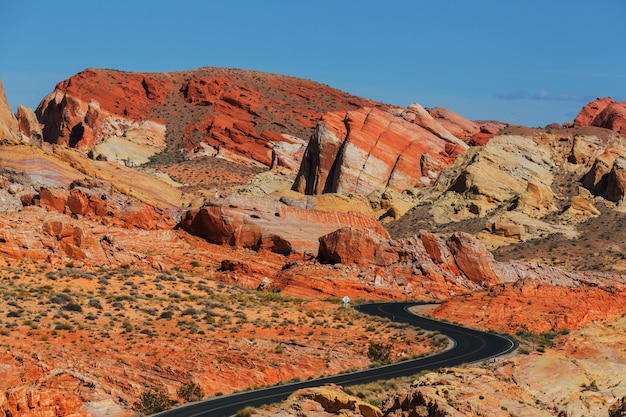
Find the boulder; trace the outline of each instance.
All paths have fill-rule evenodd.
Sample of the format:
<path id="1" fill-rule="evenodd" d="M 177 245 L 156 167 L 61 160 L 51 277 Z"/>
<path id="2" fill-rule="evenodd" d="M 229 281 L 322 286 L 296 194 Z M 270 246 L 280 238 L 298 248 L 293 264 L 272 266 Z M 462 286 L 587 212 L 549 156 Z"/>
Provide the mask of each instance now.
<path id="1" fill-rule="evenodd" d="M 408 212 L 415 204 L 412 197 L 406 193 L 399 193 L 389 189 L 373 191 L 368 197 L 371 207 L 375 210 L 376 216 L 381 222 L 386 223 L 398 219 Z"/>
<path id="2" fill-rule="evenodd" d="M 105 224 L 122 226 L 128 228 L 136 228 L 145 230 L 172 229 L 176 224 L 167 212 L 155 206 L 137 201 L 113 192 L 109 184 L 100 181 L 80 180 L 70 184 L 69 189 L 60 188 L 42 187 L 37 194 L 23 194 L 22 199 L 23 206 L 38 206 L 51 211 L 85 217 L 100 221 Z"/>
<path id="3" fill-rule="evenodd" d="M 606 179 L 606 188 L 605 195 L 608 200 L 618 203 L 618 206 L 623 206 L 626 201 L 626 159 L 619 157 L 614 160 L 613 165 Z"/>
<path id="4" fill-rule="evenodd" d="M 460 275 L 461 273 L 451 252 L 445 241 L 438 236 L 430 232 L 421 229 L 418 236 L 422 243 L 428 255 L 434 263 L 443 269 L 455 275 Z"/>
<path id="5" fill-rule="evenodd" d="M 594 198 L 590 191 L 582 187 L 578 187 L 578 194 L 570 199 L 570 206 L 565 211 L 562 216 L 566 221 L 579 223 L 587 220 L 592 217 L 597 217 L 602 213 L 594 206 Z"/>
<path id="6" fill-rule="evenodd" d="M 399 260 L 398 254 L 391 249 L 388 242 L 381 239 L 380 236 L 367 229 L 347 228 L 342 228 L 319 238 L 319 247 L 318 260 L 323 263 L 364 264 L 371 264 L 387 266 Z"/>
<path id="7" fill-rule="evenodd" d="M 484 244 L 469 234 L 462 232 L 456 232 L 450 237 L 446 243 L 452 255 L 459 270 L 470 280 L 475 283 L 485 286 L 499 283 L 500 279 L 495 271 L 495 260 L 493 256 L 487 249 Z"/>
<path id="8" fill-rule="evenodd" d="M 366 402 L 357 397 L 347 394 L 340 389 L 342 388 L 332 385 L 328 385 L 320 387 L 301 389 L 291 394 L 287 400 L 280 405 L 279 409 L 272 412 L 272 415 L 276 417 L 283 417 L 299 415 L 305 415 L 311 417 L 345 416 L 358 417 L 382 417 L 382 412 L 377 407 Z"/>
<path id="9" fill-rule="evenodd" d="M 536 178 L 533 178 L 528 181 L 526 191 L 519 196 L 516 209 L 520 212 L 528 215 L 534 218 L 540 218 L 547 214 L 557 210 L 556 197 L 550 187 L 546 186 L 546 184 L 541 182 Z"/>
<path id="10" fill-rule="evenodd" d="M 385 267 L 405 265 L 413 265 L 421 270 L 424 275 L 443 277 L 455 277 L 465 279 L 482 287 L 494 285 L 500 282 L 495 259 L 483 243 L 469 234 L 460 232 L 455 233 L 446 241 L 427 231 L 420 231 L 419 235 L 408 239 L 394 240 L 384 239 L 365 229 L 351 228 L 342 228 L 320 238 L 318 260 L 323 263 L 373 265 Z M 463 284 L 472 288 L 473 284 Z"/>
<path id="11" fill-rule="evenodd" d="M 40 147 L 42 146 L 43 138 L 43 134 L 41 126 L 33 110 L 20 104 L 17 110 L 17 117 L 18 123 L 21 133 L 24 137 L 24 141 Z"/>
<path id="12" fill-rule="evenodd" d="M 487 219 L 486 228 L 475 236 L 490 249 L 494 249 L 509 244 L 544 238 L 552 234 L 561 234 L 571 239 L 576 238 L 578 234 L 574 226 L 565 224 L 551 223 L 530 216 L 524 213 L 516 211 L 503 211 Z"/>

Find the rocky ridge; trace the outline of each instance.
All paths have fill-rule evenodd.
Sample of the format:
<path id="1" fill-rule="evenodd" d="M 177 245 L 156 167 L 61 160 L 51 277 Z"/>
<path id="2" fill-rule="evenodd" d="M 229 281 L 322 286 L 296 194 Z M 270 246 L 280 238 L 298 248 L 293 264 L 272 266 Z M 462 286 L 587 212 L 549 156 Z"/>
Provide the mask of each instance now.
<path id="1" fill-rule="evenodd" d="M 469 148 L 462 138 L 471 144 L 473 135 L 481 130 L 478 125 L 451 112 L 435 109 L 436 119 L 417 103 L 405 109 L 392 109 L 386 112 L 376 109 L 365 108 L 344 113 L 327 113 L 317 127 L 305 152 L 301 167 L 292 189 L 305 194 L 319 194 L 332 192 L 361 194 L 366 195 L 381 189 L 385 189 L 400 192 L 406 189 L 432 184 L 442 170 L 452 162 L 458 154 Z M 448 121 L 447 125 L 455 130 L 456 137 L 437 120 Z"/>
<path id="2" fill-rule="evenodd" d="M 122 160 L 135 164 L 143 163 L 149 157 L 162 152 L 179 158 L 181 150 L 196 158 L 202 156 L 218 156 L 238 163 L 259 165 L 269 167 L 273 164 L 284 164 L 290 168 L 289 155 L 297 154 L 322 114 L 330 110 L 349 110 L 364 106 L 385 106 L 365 99 L 353 96 L 314 82 L 259 72 L 216 68 L 203 68 L 198 70 L 169 73 L 132 73 L 112 70 L 88 69 L 58 84 L 53 92 L 44 99 L 37 109 L 38 118 L 44 125 L 43 137 L 48 142 L 91 150 L 94 156 Z"/>

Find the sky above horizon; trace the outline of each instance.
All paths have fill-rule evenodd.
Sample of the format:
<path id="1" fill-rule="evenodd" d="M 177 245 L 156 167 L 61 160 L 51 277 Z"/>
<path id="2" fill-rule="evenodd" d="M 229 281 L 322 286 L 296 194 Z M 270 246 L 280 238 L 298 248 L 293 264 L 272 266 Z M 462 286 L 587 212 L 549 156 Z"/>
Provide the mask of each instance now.
<path id="1" fill-rule="evenodd" d="M 110 0 L 103 2 L 33 0 L 2 2 L 0 12 L 5 17 L 0 28 L 0 74 L 9 103 L 15 109 L 19 103 L 34 108 L 61 81 L 89 67 L 145 72 L 177 71 L 209 66 L 249 69 L 310 79 L 367 98 L 404 107 L 415 101 L 426 107 L 445 107 L 473 120 L 497 120 L 534 127 L 571 121 L 586 103 L 598 97 L 610 96 L 619 101 L 626 100 L 626 55 L 622 49 L 626 36 L 626 3 L 622 0 L 556 1 L 449 0 L 445 1 L 399 0 L 385 3 L 373 0 L 296 2 L 279 0 L 226 2 L 216 1 Z"/>

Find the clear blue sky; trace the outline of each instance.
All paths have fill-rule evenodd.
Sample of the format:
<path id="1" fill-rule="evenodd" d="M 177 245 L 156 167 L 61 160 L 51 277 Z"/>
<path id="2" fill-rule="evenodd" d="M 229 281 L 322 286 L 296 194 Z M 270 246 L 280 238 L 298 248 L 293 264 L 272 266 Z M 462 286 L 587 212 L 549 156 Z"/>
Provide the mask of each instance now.
<path id="1" fill-rule="evenodd" d="M 80 1 L 2 0 L 0 6 L 0 73 L 11 107 L 23 104 L 33 108 L 59 82 L 90 66 L 131 71 L 171 71 L 213 66 L 251 69 L 308 78 L 371 99 L 404 106 L 416 101 L 426 107 L 444 106 L 472 119 L 494 119 L 531 126 L 572 120 L 583 105 L 595 97 L 609 96 L 626 101 L 626 0 L 524 0 L 478 0 L 308 1 L 288 0 L 191 1 L 133 0 Z"/>

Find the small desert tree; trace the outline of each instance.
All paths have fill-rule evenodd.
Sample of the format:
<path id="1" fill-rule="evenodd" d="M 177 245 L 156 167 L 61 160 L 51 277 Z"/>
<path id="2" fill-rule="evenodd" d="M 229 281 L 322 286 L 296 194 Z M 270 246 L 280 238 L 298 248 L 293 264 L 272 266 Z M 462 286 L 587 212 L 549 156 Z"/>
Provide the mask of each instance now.
<path id="1" fill-rule="evenodd" d="M 198 401 L 203 399 L 205 395 L 200 385 L 193 383 L 183 383 L 178 390 L 177 393 L 180 398 L 182 398 L 188 402 Z"/>
<path id="2" fill-rule="evenodd" d="M 133 405 L 134 410 L 144 414 L 148 415 L 160 412 L 170 408 L 176 403 L 170 399 L 166 393 L 158 389 L 151 388 L 148 390 L 143 392 L 138 399 Z"/>
<path id="3" fill-rule="evenodd" d="M 390 360 L 392 345 L 390 344 L 378 343 L 373 341 L 369 341 L 368 356 L 372 361 L 384 363 L 388 363 Z"/>

